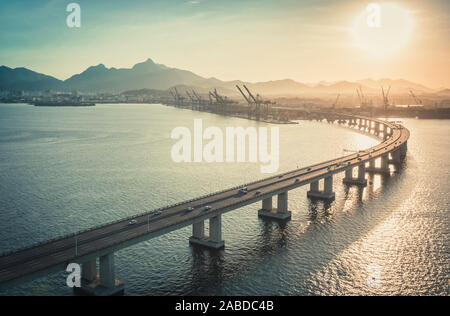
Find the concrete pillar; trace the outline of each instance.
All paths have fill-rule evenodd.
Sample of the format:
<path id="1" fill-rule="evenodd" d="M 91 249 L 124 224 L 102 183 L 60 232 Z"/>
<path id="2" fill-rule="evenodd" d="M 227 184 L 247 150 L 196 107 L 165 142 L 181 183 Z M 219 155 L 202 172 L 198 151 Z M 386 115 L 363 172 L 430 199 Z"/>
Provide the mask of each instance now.
<path id="1" fill-rule="evenodd" d="M 224 242 L 222 239 L 222 226 L 221 215 L 217 215 L 209 219 L 209 237 L 204 236 L 204 221 L 197 223 L 193 224 L 193 236 L 189 238 L 189 243 L 195 245 L 215 250 L 219 249 L 224 248 Z"/>
<path id="2" fill-rule="evenodd" d="M 311 183 L 310 186 L 310 191 L 315 192 L 319 192 L 319 182 L 317 181 L 315 181 Z"/>
<path id="3" fill-rule="evenodd" d="M 100 257 L 100 283 L 103 287 L 108 288 L 113 288 L 115 285 L 115 276 L 114 257 L 114 253 L 111 253 L 104 256 Z"/>
<path id="4" fill-rule="evenodd" d="M 329 201 L 333 201 L 335 198 L 335 194 L 333 191 L 333 176 L 331 175 L 324 179 L 324 190 L 319 192 L 319 188 L 318 181 L 312 182 L 310 185 L 310 191 L 307 192 L 307 197 L 311 199 L 317 199 Z"/>
<path id="5" fill-rule="evenodd" d="M 396 164 L 400 164 L 401 162 L 401 153 L 399 149 L 398 149 L 391 152 L 392 158 L 392 163 Z"/>
<path id="6" fill-rule="evenodd" d="M 343 183 L 350 185 L 356 185 L 365 186 L 367 185 L 367 181 L 365 178 L 365 163 L 363 163 L 358 166 L 358 175 L 357 179 L 353 178 L 353 168 L 351 169 L 347 169 L 345 173 L 345 176 L 343 180 Z"/>
<path id="7" fill-rule="evenodd" d="M 365 163 L 358 165 L 358 180 L 362 182 L 365 181 Z"/>
<path id="8" fill-rule="evenodd" d="M 82 264 L 82 279 L 88 282 L 92 282 L 92 281 L 96 280 L 97 276 L 97 272 L 96 259 L 89 261 Z"/>
<path id="9" fill-rule="evenodd" d="M 214 242 L 218 243 L 222 241 L 222 228 L 221 215 L 217 215 L 219 216 L 214 217 L 209 220 L 210 230 L 210 239 L 213 243 Z"/>
<path id="10" fill-rule="evenodd" d="M 288 191 L 278 194 L 277 201 L 277 208 L 273 209 L 272 206 L 272 198 L 270 198 L 270 208 L 269 205 L 269 199 L 263 200 L 263 208 L 258 211 L 258 215 L 263 218 L 269 219 L 282 220 L 289 220 L 291 217 L 291 212 L 288 211 Z"/>
<path id="11" fill-rule="evenodd" d="M 205 237 L 204 232 L 204 221 L 200 221 L 202 222 L 194 223 L 192 227 L 193 227 L 193 236 L 191 236 L 198 239 L 202 239 Z"/>
<path id="12" fill-rule="evenodd" d="M 96 259 L 86 262 L 82 264 L 82 286 L 79 288 L 74 288 L 74 292 L 77 294 L 92 296 L 112 296 L 123 295 L 125 287 L 123 283 L 115 279 L 114 253 L 110 253 L 99 258 L 99 279 L 97 276 Z"/>
<path id="13" fill-rule="evenodd" d="M 352 180 L 353 178 L 353 167 L 348 169 L 345 172 L 345 179 L 343 180 Z"/>
<path id="14" fill-rule="evenodd" d="M 389 154 L 387 153 L 381 156 L 381 163 L 379 172 L 382 173 L 390 173 L 389 165 Z"/>
<path id="15" fill-rule="evenodd" d="M 268 211 L 272 211 L 273 205 L 272 201 L 272 197 L 268 198 L 267 198 L 262 201 L 262 209 Z"/>
<path id="16" fill-rule="evenodd" d="M 328 176 L 330 177 L 326 177 L 324 181 L 324 192 L 325 194 L 329 194 L 333 193 L 333 176 Z"/>
<path id="17" fill-rule="evenodd" d="M 405 143 L 401 145 L 400 150 L 401 148 L 401 157 L 402 161 L 406 156 L 407 152 L 407 142 L 405 142 Z"/>
<path id="18" fill-rule="evenodd" d="M 287 191 L 283 193 L 280 193 L 278 196 L 278 201 L 277 212 L 280 213 L 287 213 L 288 211 L 288 193 Z"/>

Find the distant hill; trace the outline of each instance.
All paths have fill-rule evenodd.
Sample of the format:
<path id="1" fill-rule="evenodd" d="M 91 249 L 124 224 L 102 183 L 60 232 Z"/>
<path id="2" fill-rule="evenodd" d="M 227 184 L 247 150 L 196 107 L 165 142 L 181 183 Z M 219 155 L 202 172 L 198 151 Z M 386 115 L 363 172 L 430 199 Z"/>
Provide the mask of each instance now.
<path id="1" fill-rule="evenodd" d="M 391 86 L 391 91 L 395 93 L 402 94 L 409 94 L 410 89 L 417 93 L 429 93 L 435 91 L 423 85 L 402 79 L 395 80 L 391 79 L 381 79 L 377 80 L 371 79 L 365 79 L 356 82 L 368 88 L 375 89 L 379 90 L 381 86 L 386 87 L 384 88 Z"/>
<path id="2" fill-rule="evenodd" d="M 30 91 L 49 90 L 49 89 L 56 90 L 62 90 L 64 85 L 62 81 L 50 76 L 49 76 L 32 71 L 25 68 L 14 68 L 14 69 L 4 66 L 0 66 L 0 90 L 15 91 L 15 90 L 19 91 L 24 90 Z"/>
<path id="3" fill-rule="evenodd" d="M 244 82 L 239 80 L 229 81 L 223 81 L 216 78 L 204 78 L 190 71 L 169 67 L 156 63 L 149 58 L 145 62 L 139 63 L 130 68 L 108 68 L 102 64 L 90 67 L 81 73 L 75 75 L 64 81 L 23 68 L 12 69 L 5 66 L 0 67 L 0 90 L 47 90 L 93 92 L 106 92 L 121 93 L 127 91 L 135 91 L 144 89 L 159 90 L 165 90 L 178 86 L 183 93 L 186 89 L 196 89 L 200 93 L 207 93 L 216 87 L 219 93 L 231 96 L 240 96 L 235 86 L 244 84 L 256 94 L 273 97 L 290 96 L 299 96 L 308 97 L 322 95 L 351 94 L 353 95 L 358 87 L 362 88 L 365 94 L 379 95 L 381 86 L 387 87 L 391 86 L 391 94 L 409 94 L 409 88 L 417 94 L 428 93 L 435 93 L 436 91 L 422 85 L 405 80 L 382 79 L 378 80 L 366 79 L 353 82 L 346 81 L 330 82 L 323 81 L 317 84 L 306 84 L 289 79 L 252 83 Z"/>
<path id="4" fill-rule="evenodd" d="M 147 61 L 137 64 L 132 69 L 125 69 L 107 68 L 102 64 L 95 66 L 89 68 L 80 74 L 75 75 L 68 79 L 64 83 L 67 89 L 73 90 L 95 92 L 122 92 L 128 90 L 135 90 L 147 88 L 165 90 L 175 85 L 182 84 L 192 84 L 205 79 L 191 72 L 174 68 L 169 68 L 163 65 L 156 64 L 149 58 Z"/>
<path id="5" fill-rule="evenodd" d="M 439 96 L 450 96 L 450 89 L 444 89 L 437 91 L 435 94 Z"/>

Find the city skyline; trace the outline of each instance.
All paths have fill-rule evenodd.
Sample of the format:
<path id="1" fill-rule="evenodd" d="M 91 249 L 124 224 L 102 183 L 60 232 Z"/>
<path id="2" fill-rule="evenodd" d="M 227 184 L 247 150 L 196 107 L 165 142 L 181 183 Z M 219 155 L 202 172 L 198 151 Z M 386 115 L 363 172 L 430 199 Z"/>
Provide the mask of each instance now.
<path id="1" fill-rule="evenodd" d="M 0 35 L 3 46 L 0 52 L 0 63 L 12 68 L 23 67 L 64 80 L 90 66 L 102 63 L 107 67 L 128 68 L 149 58 L 171 67 L 189 70 L 204 77 L 215 77 L 225 81 L 238 79 L 253 82 L 288 79 L 309 83 L 360 80 L 366 78 L 403 78 L 437 89 L 450 86 L 447 70 L 450 66 L 448 33 L 450 24 L 447 18 L 448 2 L 439 0 L 427 2 L 411 1 L 380 2 L 385 12 L 385 25 L 381 38 L 374 37 L 368 42 L 370 37 L 361 26 L 361 18 L 370 2 L 340 1 L 330 4 L 323 1 L 308 1 L 300 3 L 285 0 L 281 6 L 273 1 L 259 1 L 257 8 L 254 1 L 175 1 L 136 1 L 129 3 L 114 1 L 93 3 L 80 1 L 82 23 L 80 28 L 68 28 L 65 23 L 67 16 L 66 7 L 71 1 L 45 1 L 38 4 L 31 1 L 0 4 L 2 15 L 1 28 L 9 30 Z M 394 25 L 387 19 L 395 20 Z"/>

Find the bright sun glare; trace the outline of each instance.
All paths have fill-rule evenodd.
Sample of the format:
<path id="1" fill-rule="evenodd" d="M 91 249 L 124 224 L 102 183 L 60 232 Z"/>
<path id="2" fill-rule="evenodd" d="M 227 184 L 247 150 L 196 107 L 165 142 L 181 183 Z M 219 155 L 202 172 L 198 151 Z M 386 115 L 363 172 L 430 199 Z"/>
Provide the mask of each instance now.
<path id="1" fill-rule="evenodd" d="M 353 29 L 353 33 L 357 46 L 374 57 L 382 58 L 398 51 L 405 46 L 411 37 L 413 32 L 413 20 L 410 12 L 393 3 L 381 3 L 370 6 L 357 17 Z"/>

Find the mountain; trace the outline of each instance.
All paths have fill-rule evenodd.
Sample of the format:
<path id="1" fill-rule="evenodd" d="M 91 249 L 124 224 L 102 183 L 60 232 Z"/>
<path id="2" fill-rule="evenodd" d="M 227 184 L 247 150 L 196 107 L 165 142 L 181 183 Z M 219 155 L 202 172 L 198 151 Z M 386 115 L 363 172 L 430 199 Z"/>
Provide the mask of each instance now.
<path id="1" fill-rule="evenodd" d="M 223 81 L 216 78 L 204 78 L 190 71 L 169 67 L 156 63 L 148 58 L 145 62 L 139 63 L 130 68 L 108 68 L 102 64 L 90 67 L 81 73 L 75 75 L 64 81 L 23 68 L 12 69 L 5 66 L 0 67 L 0 90 L 43 90 L 97 92 L 106 92 L 121 93 L 127 91 L 133 91 L 145 89 L 162 90 L 178 87 L 183 91 L 187 89 L 197 89 L 201 94 L 217 88 L 221 94 L 240 97 L 235 85 L 246 85 L 253 93 L 271 97 L 278 96 L 309 96 L 347 94 L 354 95 L 357 88 L 362 87 L 364 94 L 379 95 L 381 86 L 386 87 L 391 86 L 391 95 L 398 94 L 409 94 L 409 89 L 413 90 L 416 94 L 437 92 L 420 84 L 401 79 L 396 80 L 388 79 L 366 79 L 353 82 L 346 81 L 330 82 L 323 81 L 316 84 L 306 84 L 289 79 L 252 83 L 244 82 L 239 80 L 229 81 Z"/>
<path id="2" fill-rule="evenodd" d="M 0 66 L 0 90 L 15 91 L 27 90 L 27 91 L 50 90 L 59 90 L 63 89 L 63 82 L 53 77 L 35 72 L 24 68 L 14 68 L 14 69 L 4 66 Z"/>
<path id="3" fill-rule="evenodd" d="M 194 84 L 205 79 L 191 72 L 174 68 L 170 68 L 163 65 L 154 63 L 150 58 L 146 62 L 136 64 L 132 69 L 125 69 L 107 68 L 102 64 L 95 66 L 89 68 L 80 74 L 75 75 L 65 81 L 64 83 L 67 89 L 88 92 L 122 92 L 128 90 L 135 90 L 149 88 L 154 89 L 165 90 L 175 85 L 184 84 Z"/>
<path id="4" fill-rule="evenodd" d="M 441 96 L 450 97 L 450 89 L 443 89 L 438 91 L 437 90 L 436 95 Z"/>
<path id="5" fill-rule="evenodd" d="M 379 91 L 382 86 L 386 88 L 390 86 L 393 93 L 402 94 L 409 94 L 410 89 L 417 93 L 427 93 L 434 92 L 434 90 L 419 84 L 409 81 L 402 79 L 395 80 L 391 79 L 385 79 L 373 80 L 375 79 L 367 79 L 356 81 L 360 84 L 368 88 L 375 89 Z"/>

